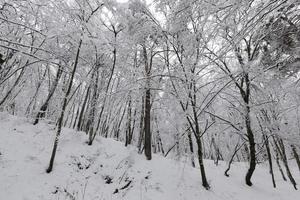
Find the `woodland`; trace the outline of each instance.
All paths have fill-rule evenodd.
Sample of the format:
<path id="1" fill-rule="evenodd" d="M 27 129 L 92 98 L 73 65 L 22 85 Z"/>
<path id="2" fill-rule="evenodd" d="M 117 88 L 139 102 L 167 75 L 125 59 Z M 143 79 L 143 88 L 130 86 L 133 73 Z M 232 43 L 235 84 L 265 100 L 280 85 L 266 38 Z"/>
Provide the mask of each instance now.
<path id="1" fill-rule="evenodd" d="M 94 142 L 98 138 L 111 138 L 135 149 L 151 164 L 154 155 L 180 160 L 187 157 L 187 165 L 197 169 L 201 185 L 197 187 L 209 190 L 214 189 L 209 181 L 211 174 L 207 174 L 206 160 L 212 161 L 216 166 L 222 163 L 227 163 L 223 174 L 230 179 L 232 163 L 246 163 L 247 169 L 243 176 L 238 177 L 247 187 L 251 188 L 256 185 L 254 175 L 259 165 L 266 165 L 268 169 L 265 182 L 270 182 L 275 189 L 278 179 L 284 180 L 287 185 L 297 190 L 300 170 L 300 75 L 300 2 L 296 0 L 133 0 L 126 1 L 107 0 L 0 0 L 0 112 L 27 118 L 33 126 L 37 126 L 41 123 L 51 124 L 54 128 L 53 139 L 48 141 L 51 146 L 45 171 L 50 175 L 56 170 L 55 160 L 59 153 L 60 139 L 64 133 L 63 128 L 69 128 L 86 138 L 85 148 L 99 144 Z"/>

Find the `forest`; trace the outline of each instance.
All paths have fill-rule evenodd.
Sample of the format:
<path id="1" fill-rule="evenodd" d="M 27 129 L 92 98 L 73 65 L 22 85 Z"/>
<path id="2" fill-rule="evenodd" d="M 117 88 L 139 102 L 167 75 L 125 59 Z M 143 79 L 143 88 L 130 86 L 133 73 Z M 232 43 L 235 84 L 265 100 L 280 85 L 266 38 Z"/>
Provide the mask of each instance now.
<path id="1" fill-rule="evenodd" d="M 236 164 L 240 164 L 245 171 L 236 178 L 247 190 L 255 187 L 257 169 L 264 167 L 263 180 L 271 191 L 280 190 L 278 184 L 284 184 L 288 191 L 296 194 L 300 180 L 300 21 L 300 0 L 25 0 L 0 0 L 0 120 L 14 117 L 26 120 L 33 131 L 37 127 L 49 126 L 52 130 L 47 133 L 47 152 L 43 158 L 39 172 L 51 177 L 59 167 L 55 160 L 64 152 L 63 136 L 71 131 L 70 141 L 83 136 L 84 143 L 82 148 L 92 153 L 92 148 L 101 148 L 103 141 L 117 141 L 143 158 L 149 165 L 157 159 L 170 159 L 177 162 L 183 162 L 196 172 L 197 189 L 205 191 L 215 190 L 211 179 L 218 180 L 212 172 L 206 173 L 213 166 L 220 170 L 222 178 L 230 180 Z M 1 156 L 5 156 L 5 146 L 11 136 L 5 136 L 1 136 L 0 151 L 0 171 L 1 167 Z M 134 186 L 134 179 L 127 180 L 125 186 L 114 191 L 117 193 Z M 85 199 L 73 196 L 65 189 L 65 199 Z M 17 149 L 17 143 L 10 143 L 11 148 Z M 5 189 L 0 187 L 0 193 L 5 194 Z M 31 136 L 32 145 L 37 140 Z M 0 129 L 6 130 L 1 121 Z M 169 169 L 162 167 L 161 172 Z M 73 149 L 78 148 L 74 142 Z"/>

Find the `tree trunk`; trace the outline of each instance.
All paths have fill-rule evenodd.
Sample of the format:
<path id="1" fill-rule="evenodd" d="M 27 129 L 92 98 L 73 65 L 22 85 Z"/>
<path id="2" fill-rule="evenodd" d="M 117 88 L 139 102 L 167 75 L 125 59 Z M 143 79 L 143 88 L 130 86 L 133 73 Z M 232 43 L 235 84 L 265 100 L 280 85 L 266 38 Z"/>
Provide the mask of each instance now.
<path id="1" fill-rule="evenodd" d="M 290 181 L 295 189 L 296 191 L 297 189 L 296 184 L 297 186 L 297 184 L 294 178 L 293 177 L 289 167 L 288 162 L 285 151 L 285 147 L 283 142 L 282 139 L 278 139 L 277 141 L 273 138 L 274 139 L 274 143 L 282 159 L 284 166 L 285 166 L 287 175 L 290 180 Z"/>
<path id="2" fill-rule="evenodd" d="M 138 143 L 137 148 L 138 146 L 138 152 L 141 153 L 142 153 L 142 145 L 144 137 L 144 110 L 145 106 L 144 101 L 144 97 L 142 97 L 142 101 L 141 105 L 142 103 L 141 114 L 140 119 L 139 130 L 139 134 Z"/>
<path id="3" fill-rule="evenodd" d="M 131 117 L 132 119 L 131 113 L 132 109 L 131 108 L 131 98 L 129 94 L 129 98 L 127 112 L 127 125 L 126 129 L 125 133 L 126 131 L 125 142 L 125 146 L 129 145 L 131 143 L 130 139 L 131 131 L 131 119 L 132 121 Z"/>
<path id="4" fill-rule="evenodd" d="M 146 48 L 144 44 L 143 46 L 143 54 L 145 66 L 146 81 L 145 90 L 145 107 L 144 126 L 145 132 L 144 143 L 145 155 L 147 160 L 151 160 L 152 159 L 151 144 L 152 146 L 151 140 L 152 136 L 151 135 L 151 100 L 150 81 L 150 77 L 151 71 L 150 67 L 152 67 L 148 65 L 148 58 Z"/>
<path id="5" fill-rule="evenodd" d="M 255 169 L 256 165 L 256 154 L 255 147 L 254 136 L 251 129 L 250 125 L 250 121 L 248 118 L 250 117 L 249 114 L 246 118 L 246 124 L 247 131 L 249 143 L 250 155 L 250 165 L 248 171 L 246 175 L 246 183 L 248 186 L 252 186 L 251 178 Z"/>
<path id="6" fill-rule="evenodd" d="M 196 141 L 198 148 L 198 160 L 200 168 L 201 176 L 202 180 L 202 184 L 204 188 L 208 190 L 210 187 L 207 180 L 206 175 L 205 169 L 203 161 L 203 155 L 202 146 L 202 142 L 200 137 L 196 137 Z"/>
<path id="7" fill-rule="evenodd" d="M 229 174 L 228 173 L 230 169 L 231 165 L 234 160 L 235 155 L 237 155 L 237 153 L 240 149 L 241 148 L 243 147 L 245 142 L 239 146 L 239 142 L 238 142 L 235 147 L 234 150 L 234 151 L 229 161 L 228 166 L 224 173 L 225 176 L 229 177 Z"/>
<path id="8" fill-rule="evenodd" d="M 263 137 L 265 141 L 265 145 L 267 153 L 269 165 L 270 171 L 269 171 L 271 175 L 272 179 L 273 187 L 276 188 L 276 185 L 274 175 L 273 169 L 272 158 L 270 150 L 268 137 L 265 135 L 263 135 Z"/>
<path id="9" fill-rule="evenodd" d="M 288 181 L 287 180 L 285 176 L 281 166 L 280 163 L 279 153 L 276 145 L 275 144 L 271 146 L 273 147 L 273 148 L 275 152 L 275 154 L 276 158 L 275 156 L 277 167 L 278 165 L 279 170 L 284 181 Z M 273 138 L 274 143 L 275 143 L 275 139 Z M 275 148 L 274 146 L 275 145 Z"/>
<path id="10" fill-rule="evenodd" d="M 79 113 L 79 118 L 77 124 L 77 131 L 81 131 L 81 128 L 83 123 L 83 119 L 84 113 L 86 109 L 86 105 L 89 97 L 90 86 L 88 86 L 86 94 L 84 100 L 83 104 L 81 108 L 80 115 Z"/>
<path id="11" fill-rule="evenodd" d="M 118 140 L 119 140 L 120 128 L 126 111 L 126 105 L 125 105 L 120 119 L 117 124 L 116 131 L 115 129 L 114 137 Z M 121 108 L 120 109 L 121 111 Z"/>
<path id="12" fill-rule="evenodd" d="M 151 152 L 151 116 L 151 99 L 150 101 L 151 96 L 150 89 L 147 89 L 145 95 L 145 115 L 144 120 L 145 136 L 144 141 L 145 155 L 147 160 L 151 160 L 152 157 Z"/>
<path id="13" fill-rule="evenodd" d="M 60 64 L 56 74 L 56 77 L 51 88 L 47 97 L 45 101 L 39 110 L 38 113 L 35 118 L 33 125 L 35 125 L 40 121 L 38 120 L 42 118 L 45 117 L 45 113 L 48 107 L 50 101 L 57 87 L 59 81 L 62 74 L 62 67 Z"/>
<path id="14" fill-rule="evenodd" d="M 195 136 L 198 149 L 198 158 L 200 169 L 201 174 L 202 182 L 203 187 L 208 190 L 210 187 L 207 180 L 205 170 L 203 159 L 203 154 L 202 139 L 201 141 L 202 134 L 200 130 L 198 119 L 197 110 L 196 111 L 197 99 L 196 92 L 197 92 L 195 79 L 192 82 L 191 89 L 193 90 L 193 94 L 189 94 L 192 107 L 193 117 L 194 118 L 193 120 L 195 127 L 194 129 L 191 121 L 188 117 L 189 123 L 194 133 L 194 137 Z"/>
<path id="15" fill-rule="evenodd" d="M 82 40 L 80 39 L 76 55 L 73 69 L 71 75 L 67 90 L 64 97 L 63 102 L 62 108 L 59 119 L 58 119 L 56 136 L 55 138 L 52 152 L 48 168 L 47 168 L 46 172 L 49 173 L 52 171 L 55 157 L 59 139 L 61 132 L 64 115 L 67 103 L 68 98 L 71 91 L 72 86 L 74 77 L 78 63 Z"/>
<path id="16" fill-rule="evenodd" d="M 95 115 L 97 102 L 98 96 L 98 84 L 99 78 L 98 65 L 97 65 L 94 70 L 92 78 L 92 81 L 94 81 L 93 90 L 93 95 L 91 101 L 91 106 L 89 115 L 86 128 L 86 132 L 88 133 L 89 137 L 89 141 L 92 141 L 92 138 L 94 134 L 94 127 Z M 94 79 L 96 80 L 93 80 Z"/>
<path id="17" fill-rule="evenodd" d="M 291 145 L 292 151 L 297 164 L 299 170 L 300 172 L 300 162 L 299 155 L 298 155 L 296 147 L 293 145 Z"/>
<path id="18" fill-rule="evenodd" d="M 194 154 L 194 150 L 192 138 L 191 132 L 192 131 L 188 130 L 188 136 L 189 146 L 191 157 L 191 164 L 194 169 L 195 167 Z"/>
<path id="19" fill-rule="evenodd" d="M 256 164 L 256 158 L 255 141 L 253 131 L 252 133 L 250 114 L 250 104 L 249 106 L 250 100 L 250 81 L 249 76 L 247 72 L 244 72 L 244 76 L 243 78 L 245 81 L 246 87 L 245 91 L 241 86 L 240 88 L 240 92 L 242 97 L 244 101 L 245 107 L 245 121 L 246 129 L 248 140 L 250 152 L 250 163 L 249 168 L 246 175 L 245 179 L 246 183 L 248 186 L 252 186 L 251 178 L 255 170 Z"/>

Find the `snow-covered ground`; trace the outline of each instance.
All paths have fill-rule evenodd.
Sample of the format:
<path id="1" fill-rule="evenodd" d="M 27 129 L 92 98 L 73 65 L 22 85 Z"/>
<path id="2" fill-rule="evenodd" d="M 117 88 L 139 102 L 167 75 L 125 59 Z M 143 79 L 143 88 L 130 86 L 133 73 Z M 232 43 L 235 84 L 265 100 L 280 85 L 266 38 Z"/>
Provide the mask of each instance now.
<path id="1" fill-rule="evenodd" d="M 300 192 L 294 190 L 291 184 L 283 181 L 276 168 L 277 189 L 272 188 L 271 178 L 268 173 L 268 165 L 258 165 L 253 178 L 254 187 L 249 187 L 244 184 L 244 177 L 247 167 L 245 163 L 239 163 L 233 164 L 229 178 L 223 175 L 226 163 L 216 166 L 210 161 L 205 162 L 208 177 L 212 190 L 206 191 L 201 185 L 199 169 L 190 167 L 188 160 L 181 162 L 155 155 L 151 161 L 146 161 L 143 155 L 139 155 L 133 146 L 125 148 L 123 144 L 112 139 L 97 138 L 92 147 L 86 144 L 86 134 L 69 129 L 63 129 L 62 136 L 60 141 L 53 172 L 49 174 L 45 172 L 50 156 L 55 132 L 52 125 L 41 123 L 36 126 L 31 125 L 27 120 L 0 113 L 0 200 L 65 200 L 69 199 L 80 200 L 108 200 L 112 199 L 141 200 L 246 200 L 296 200 L 300 198 Z M 299 173 L 294 166 L 294 174 L 296 181 L 300 183 Z"/>

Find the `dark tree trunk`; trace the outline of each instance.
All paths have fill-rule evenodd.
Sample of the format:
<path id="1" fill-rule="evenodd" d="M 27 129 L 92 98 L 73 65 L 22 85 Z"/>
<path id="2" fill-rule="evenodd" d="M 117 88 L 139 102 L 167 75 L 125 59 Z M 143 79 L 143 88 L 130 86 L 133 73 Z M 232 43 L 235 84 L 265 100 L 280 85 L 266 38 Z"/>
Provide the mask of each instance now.
<path id="1" fill-rule="evenodd" d="M 265 135 L 263 135 L 263 137 L 265 141 L 265 145 L 267 153 L 269 165 L 270 171 L 269 171 L 271 175 L 272 179 L 273 187 L 276 188 L 275 178 L 274 177 L 273 166 L 271 153 L 269 145 L 269 140 L 267 136 Z"/>
<path id="2" fill-rule="evenodd" d="M 285 151 L 285 147 L 283 142 L 282 139 L 278 139 L 277 142 L 275 138 L 274 140 L 274 143 L 281 157 L 286 170 L 287 175 L 290 180 L 290 181 L 295 189 L 296 190 L 297 190 L 297 186 L 296 186 L 297 184 L 294 178 L 293 177 L 289 167 L 288 162 Z"/>
<path id="3" fill-rule="evenodd" d="M 80 105 L 78 105 L 78 106 L 75 117 L 72 128 L 75 129 L 77 120 L 79 115 L 80 109 Z"/>
<path id="4" fill-rule="evenodd" d="M 256 165 L 256 154 L 255 147 L 254 136 L 251 129 L 250 125 L 250 121 L 246 120 L 247 125 L 246 125 L 248 137 L 249 142 L 250 156 L 250 165 L 248 171 L 246 175 L 246 183 L 248 186 L 252 186 L 251 178 L 255 169 Z"/>
<path id="5" fill-rule="evenodd" d="M 93 141 L 95 138 L 96 134 L 98 131 L 99 130 L 102 118 L 102 115 L 105 108 L 107 96 L 108 96 L 108 92 L 110 87 L 116 66 L 117 58 L 117 48 L 118 47 L 114 46 L 113 53 L 113 62 L 110 75 L 109 78 L 105 91 L 105 96 L 101 107 L 100 112 L 97 123 L 97 126 L 94 133 L 93 137 L 90 137 L 90 139 L 88 143 L 90 145 L 92 145 Z M 114 41 L 116 46 L 117 40 L 117 36 L 120 31 L 121 30 L 117 31 L 114 26 L 112 26 L 113 31 L 114 35 Z M 102 130 L 106 130 L 106 127 L 102 127 Z M 104 132 L 102 131 L 101 131 L 102 133 Z M 102 124 L 104 124 L 103 122 Z"/>
<path id="6" fill-rule="evenodd" d="M 200 168 L 201 176 L 202 180 L 202 184 L 205 189 L 206 187 L 207 191 L 210 187 L 207 180 L 206 175 L 205 169 L 203 161 L 203 155 L 202 146 L 202 142 L 200 137 L 196 137 L 196 141 L 198 148 L 198 160 Z"/>
<path id="7" fill-rule="evenodd" d="M 140 119 L 139 130 L 139 134 L 138 143 L 137 148 L 138 146 L 138 152 L 141 153 L 142 153 L 142 145 L 144 137 L 144 111 L 145 106 L 144 101 L 144 97 L 142 97 L 142 101 L 141 106 L 142 104 L 141 113 Z"/>
<path id="8" fill-rule="evenodd" d="M 191 132 L 192 131 L 188 130 L 188 135 L 189 147 L 191 155 L 191 164 L 194 169 L 195 167 L 194 154 L 194 150 L 192 137 Z"/>
<path id="9" fill-rule="evenodd" d="M 131 134 L 131 122 L 132 118 L 131 113 L 132 109 L 131 108 L 131 98 L 129 94 L 129 98 L 127 110 L 127 125 L 126 129 L 125 133 L 126 131 L 125 142 L 125 146 L 129 145 L 131 142 L 130 136 Z"/>
<path id="10" fill-rule="evenodd" d="M 90 86 L 88 86 L 86 94 L 84 100 L 83 105 L 82 105 L 78 120 L 77 125 L 77 131 L 81 131 L 82 129 L 81 130 L 83 123 L 83 119 L 84 113 L 86 109 L 86 105 L 88 101 L 90 90 Z"/>
<path id="11" fill-rule="evenodd" d="M 145 95 L 145 113 L 144 122 L 145 134 L 144 145 L 145 151 L 145 155 L 147 159 L 147 160 L 151 160 L 152 157 L 151 152 L 151 117 L 151 99 L 150 101 L 151 96 L 150 89 L 147 89 Z"/>
<path id="12" fill-rule="evenodd" d="M 75 100 L 72 106 L 71 113 L 71 115 L 69 125 L 68 127 L 71 128 L 73 123 L 76 111 L 76 104 Z"/>
<path id="13" fill-rule="evenodd" d="M 300 162 L 299 155 L 298 155 L 296 147 L 293 145 L 291 145 L 292 151 L 297 164 L 299 170 L 300 172 Z"/>
<path id="14" fill-rule="evenodd" d="M 274 176 L 273 167 L 271 151 L 270 152 L 269 138 L 265 133 L 264 129 L 261 123 L 259 118 L 257 116 L 257 120 L 263 136 L 264 142 L 264 146 L 265 144 L 268 159 L 269 165 L 269 171 L 271 175 L 272 179 L 273 187 L 276 188 L 276 184 Z M 268 118 L 265 111 L 263 110 L 262 109 L 262 112 L 265 116 L 267 122 Z M 262 117 L 261 119 L 263 119 Z"/>
<path id="15" fill-rule="evenodd" d="M 68 98 L 71 91 L 72 85 L 73 85 L 73 81 L 76 70 L 78 63 L 82 40 L 80 39 L 76 55 L 74 65 L 69 82 L 65 96 L 63 100 L 62 108 L 59 119 L 58 119 L 56 136 L 55 138 L 52 152 L 48 168 L 47 168 L 46 172 L 49 173 L 52 171 L 55 157 L 59 139 L 61 132 L 64 115 L 67 104 Z"/>
<path id="16" fill-rule="evenodd" d="M 45 117 L 45 114 L 47 109 L 49 105 L 49 103 L 57 87 L 59 81 L 62 74 L 62 67 L 60 64 L 59 67 L 57 71 L 55 79 L 51 88 L 47 97 L 45 101 L 42 105 L 38 112 L 38 113 L 35 118 L 33 125 L 39 124 L 38 123 L 40 119 Z"/>
<path id="17" fill-rule="evenodd" d="M 93 93 L 91 101 L 91 106 L 86 127 L 86 131 L 89 136 L 89 141 L 92 141 L 92 138 L 95 133 L 94 132 L 94 127 L 95 115 L 97 102 L 98 96 L 98 89 L 99 73 L 98 69 L 99 65 L 96 65 L 92 76 L 92 81 L 94 81 L 93 86 Z"/>
<path id="18" fill-rule="evenodd" d="M 120 130 L 121 125 L 126 111 L 126 107 L 125 105 L 120 119 L 117 124 L 116 131 L 115 129 L 114 137 L 118 140 L 119 140 Z"/>
<path id="19" fill-rule="evenodd" d="M 131 129 L 128 140 L 128 144 L 131 144 L 133 139 L 134 129 L 135 131 L 136 120 L 136 116 L 137 110 L 135 109 L 133 116 L 133 125 L 132 123 Z"/>
<path id="20" fill-rule="evenodd" d="M 275 156 L 277 167 L 278 165 L 279 170 L 284 181 L 288 181 L 287 180 L 280 164 L 280 162 L 279 153 L 276 145 L 274 144 L 273 146 L 272 144 L 272 146 L 275 152 L 275 154 L 276 158 Z M 275 140 L 273 136 L 273 140 L 274 142 L 275 143 Z M 274 145 L 276 146 L 274 148 Z"/>
<path id="21" fill-rule="evenodd" d="M 238 142 L 235 147 L 234 150 L 233 154 L 232 155 L 230 160 L 229 161 L 228 166 L 224 173 L 225 176 L 229 177 L 229 174 L 228 173 L 231 167 L 232 162 L 234 161 L 234 157 L 236 156 L 238 151 L 239 151 L 242 146 L 243 148 L 245 141 L 244 143 L 240 145 L 240 148 L 239 146 L 239 142 Z"/>
<path id="22" fill-rule="evenodd" d="M 245 179 L 246 183 L 248 186 L 252 186 L 251 178 L 255 170 L 256 164 L 256 158 L 255 141 L 253 131 L 252 133 L 250 114 L 250 104 L 249 106 L 250 100 L 250 81 L 249 76 L 247 72 L 244 72 L 244 74 L 243 81 L 244 79 L 246 85 L 246 89 L 244 90 L 240 85 L 240 92 L 242 97 L 244 101 L 245 107 L 245 121 L 247 136 L 249 145 L 250 153 L 250 163 L 249 168 L 246 175 Z"/>
<path id="23" fill-rule="evenodd" d="M 162 141 L 159 131 L 157 131 L 157 141 L 158 151 L 162 153 L 163 156 L 165 154 Z"/>
<path id="24" fill-rule="evenodd" d="M 205 170 L 203 159 L 203 150 L 201 136 L 202 138 L 202 133 L 201 133 L 199 125 L 197 112 L 196 107 L 197 103 L 196 102 L 197 98 L 196 94 L 197 90 L 196 87 L 196 83 L 194 79 L 192 83 L 193 95 L 190 92 L 190 99 L 192 107 L 193 117 L 194 117 L 193 121 L 194 121 L 195 128 L 194 129 L 191 120 L 189 120 L 189 123 L 194 133 L 194 137 L 195 136 L 198 149 L 198 158 L 200 169 L 201 174 L 202 182 L 203 187 L 208 190 L 210 187 L 207 180 Z"/>
<path id="25" fill-rule="evenodd" d="M 144 44 L 143 47 L 143 55 L 145 66 L 146 81 L 145 90 L 145 107 L 144 126 L 145 131 L 144 142 L 144 149 L 145 155 L 147 160 L 151 160 L 152 158 L 151 146 L 152 144 L 151 140 L 152 136 L 151 131 L 151 96 L 150 83 L 151 65 L 149 66 L 148 62 L 148 58 L 146 48 Z"/>

